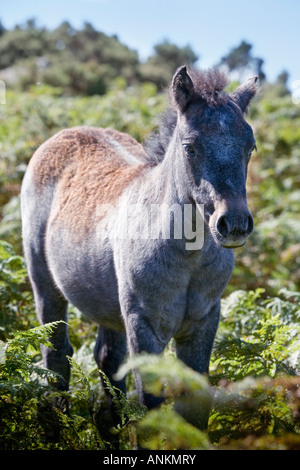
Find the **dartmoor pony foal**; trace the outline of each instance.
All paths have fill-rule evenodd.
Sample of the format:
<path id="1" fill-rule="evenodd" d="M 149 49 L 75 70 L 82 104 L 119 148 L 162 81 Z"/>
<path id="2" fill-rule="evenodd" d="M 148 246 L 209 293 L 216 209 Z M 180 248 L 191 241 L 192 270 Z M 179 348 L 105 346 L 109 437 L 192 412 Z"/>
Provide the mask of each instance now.
<path id="1" fill-rule="evenodd" d="M 115 381 L 114 376 L 129 349 L 130 356 L 143 351 L 160 354 L 171 338 L 175 338 L 177 357 L 199 373 L 208 373 L 210 355 L 219 320 L 220 298 L 230 278 L 234 263 L 232 248 L 243 245 L 253 229 L 253 220 L 247 206 L 245 185 L 248 165 L 255 143 L 251 128 L 244 119 L 243 114 L 256 91 L 256 78 L 251 79 L 229 94 L 225 93 L 226 79 L 219 71 L 196 72 L 183 66 L 176 71 L 170 88 L 171 102 L 156 133 L 144 148 L 128 135 L 109 129 L 77 127 L 59 132 L 42 145 L 31 159 L 23 182 L 21 196 L 24 250 L 39 319 L 43 323 L 67 319 L 67 303 L 72 303 L 100 326 L 95 349 L 95 357 L 99 367 L 119 389 L 125 391 L 125 381 Z M 66 325 L 61 322 L 51 337 L 54 349 L 43 348 L 45 366 L 61 374 L 59 388 L 67 390 L 71 368 L 66 356 L 72 354 Z M 137 388 L 140 400 L 150 408 L 157 403 L 155 398 L 144 393 L 136 373 Z M 203 426 L 208 418 L 200 414 L 193 417 L 194 424 Z"/>

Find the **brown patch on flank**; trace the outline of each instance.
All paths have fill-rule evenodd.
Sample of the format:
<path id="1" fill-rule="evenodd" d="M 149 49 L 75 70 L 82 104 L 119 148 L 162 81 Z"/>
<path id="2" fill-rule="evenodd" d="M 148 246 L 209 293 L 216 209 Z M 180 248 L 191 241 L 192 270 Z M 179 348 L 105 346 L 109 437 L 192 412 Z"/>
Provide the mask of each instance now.
<path id="1" fill-rule="evenodd" d="M 40 188 L 44 187 L 48 182 L 54 182 L 62 173 L 65 167 L 66 167 L 76 158 L 77 148 L 77 143 L 72 134 L 66 130 L 63 130 L 52 137 L 41 145 L 36 151 L 30 161 L 28 166 L 33 173 L 34 182 L 37 187 Z"/>
<path id="2" fill-rule="evenodd" d="M 49 139 L 38 148 L 30 161 L 29 166 L 33 172 L 35 185 L 41 188 L 48 182 L 54 182 L 62 176 L 65 168 L 72 164 L 81 160 L 90 161 L 92 155 L 98 154 L 98 159 L 111 155 L 122 161 L 121 147 L 119 153 L 110 142 L 114 140 L 125 150 L 140 160 L 141 163 L 145 163 L 145 153 L 142 146 L 130 136 L 119 132 L 109 128 L 105 129 L 99 128 L 81 126 L 62 130 Z M 123 163 L 128 163 L 125 159 Z"/>
<path id="3" fill-rule="evenodd" d="M 144 152 L 142 146 L 129 136 L 110 129 L 101 129 L 84 127 L 62 130 L 42 145 L 34 155 L 30 163 L 34 176 L 34 183 L 41 189 L 46 183 L 56 184 L 56 199 L 55 215 L 51 222 L 59 227 L 65 227 L 81 238 L 97 224 L 97 207 L 101 204 L 115 204 L 119 197 L 130 183 L 144 173 L 147 167 L 143 158 Z M 141 162 L 130 166 L 123 151 Z"/>
<path id="4" fill-rule="evenodd" d="M 66 171 L 58 186 L 58 210 L 55 223 L 70 229 L 75 234 L 80 235 L 86 235 L 95 225 L 101 218 L 100 214 L 96 212 L 99 205 L 104 204 L 110 204 L 114 206 L 123 192 L 131 182 L 144 173 L 145 165 L 128 166 L 130 165 L 119 165 L 114 161 L 112 162 L 105 160 L 101 162 L 95 162 L 95 165 L 79 165 L 75 168 L 72 164 Z"/>

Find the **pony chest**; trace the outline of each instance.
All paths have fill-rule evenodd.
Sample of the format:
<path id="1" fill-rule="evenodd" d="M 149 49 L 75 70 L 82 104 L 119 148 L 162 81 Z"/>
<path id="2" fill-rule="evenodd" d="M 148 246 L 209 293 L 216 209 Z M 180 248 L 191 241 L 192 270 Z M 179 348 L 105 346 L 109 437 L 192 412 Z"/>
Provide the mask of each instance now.
<path id="1" fill-rule="evenodd" d="M 168 311 L 170 315 L 185 316 L 188 310 L 206 310 L 206 306 L 218 301 L 231 276 L 233 267 L 233 255 L 229 250 L 215 253 L 204 260 L 200 252 L 192 256 L 183 256 L 179 251 L 162 245 L 159 249 L 140 244 L 134 244 L 135 249 L 123 247 L 120 251 L 120 257 L 116 262 L 119 285 L 138 299 L 140 304 L 151 310 Z"/>
<path id="2" fill-rule="evenodd" d="M 182 259 L 175 250 L 169 250 L 162 244 L 159 250 L 153 243 L 152 248 L 141 243 L 137 243 L 129 247 L 120 249 L 116 262 L 116 269 L 119 287 L 120 291 L 124 293 L 124 296 L 131 299 L 130 303 L 133 309 L 137 309 L 144 312 L 148 312 L 152 319 L 156 317 L 157 321 L 162 322 L 166 325 L 176 323 L 182 319 L 185 313 L 187 300 L 187 294 L 191 275 L 191 271 L 186 260 Z"/>

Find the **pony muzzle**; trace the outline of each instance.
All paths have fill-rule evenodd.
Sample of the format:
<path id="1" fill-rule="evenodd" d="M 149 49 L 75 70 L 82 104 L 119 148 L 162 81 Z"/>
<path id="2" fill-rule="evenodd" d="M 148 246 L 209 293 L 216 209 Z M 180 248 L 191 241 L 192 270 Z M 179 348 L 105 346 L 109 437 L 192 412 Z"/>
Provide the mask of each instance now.
<path id="1" fill-rule="evenodd" d="M 228 211 L 218 215 L 214 222 L 214 226 L 212 232 L 216 240 L 222 247 L 229 248 L 236 248 L 244 245 L 249 235 L 252 233 L 254 226 L 253 218 L 251 214 L 248 209 L 246 211 L 240 212 L 232 212 Z"/>

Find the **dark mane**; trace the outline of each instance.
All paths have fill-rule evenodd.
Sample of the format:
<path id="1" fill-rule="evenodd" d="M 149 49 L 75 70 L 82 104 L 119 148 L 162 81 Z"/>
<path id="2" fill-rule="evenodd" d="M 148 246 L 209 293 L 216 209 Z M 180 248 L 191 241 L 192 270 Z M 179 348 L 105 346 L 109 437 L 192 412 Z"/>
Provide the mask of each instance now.
<path id="1" fill-rule="evenodd" d="M 177 111 L 173 107 L 169 106 L 165 109 L 164 113 L 159 116 L 159 120 L 157 129 L 153 132 L 150 135 L 144 142 L 144 147 L 146 154 L 147 158 L 147 162 L 154 165 L 160 163 L 164 158 L 167 148 L 172 137 L 177 123 Z"/>
<path id="2" fill-rule="evenodd" d="M 147 153 L 147 162 L 155 165 L 163 160 L 166 151 L 175 129 L 177 121 L 177 111 L 173 102 L 170 87 L 169 94 L 169 103 L 164 112 L 160 117 L 157 129 L 148 137 L 144 143 L 144 148 Z M 215 69 L 200 71 L 193 69 L 189 69 L 189 74 L 193 81 L 195 92 L 195 96 L 194 101 L 203 101 L 208 105 L 215 106 L 224 102 L 227 96 L 227 94 L 222 90 L 227 86 L 228 82 L 226 74 L 219 70 Z"/>

